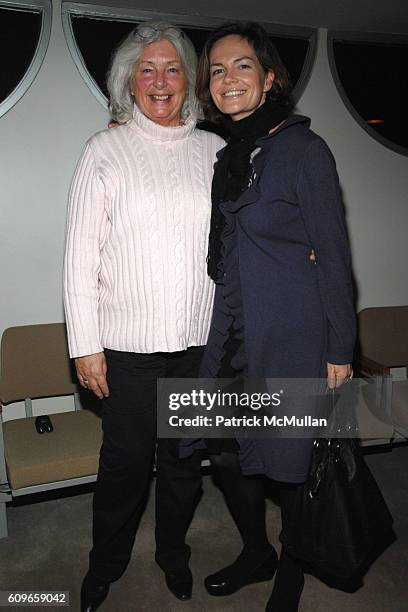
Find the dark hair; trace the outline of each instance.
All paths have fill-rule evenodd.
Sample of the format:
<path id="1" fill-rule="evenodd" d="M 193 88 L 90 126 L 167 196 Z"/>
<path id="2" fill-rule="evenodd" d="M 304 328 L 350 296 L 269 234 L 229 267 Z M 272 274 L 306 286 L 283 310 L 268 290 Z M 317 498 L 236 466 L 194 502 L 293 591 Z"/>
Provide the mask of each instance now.
<path id="1" fill-rule="evenodd" d="M 289 74 L 267 32 L 261 25 L 253 22 L 226 22 L 212 32 L 206 41 L 200 56 L 197 71 L 196 94 L 203 106 L 206 119 L 217 122 L 221 119 L 222 115 L 213 102 L 209 91 L 210 73 L 210 53 L 212 48 L 217 41 L 229 35 L 238 35 L 247 40 L 252 46 L 259 62 L 265 72 L 271 70 L 275 76 L 272 86 L 266 97 L 278 101 L 282 104 L 291 106 L 290 95 L 292 87 Z"/>

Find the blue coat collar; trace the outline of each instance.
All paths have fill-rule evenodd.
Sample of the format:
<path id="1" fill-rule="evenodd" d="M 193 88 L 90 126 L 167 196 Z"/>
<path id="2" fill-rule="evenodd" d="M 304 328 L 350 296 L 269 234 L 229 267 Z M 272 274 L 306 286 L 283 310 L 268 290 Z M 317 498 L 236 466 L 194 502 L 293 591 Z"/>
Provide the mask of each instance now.
<path id="1" fill-rule="evenodd" d="M 268 143 L 278 134 L 288 128 L 296 124 L 305 124 L 305 127 L 310 127 L 311 121 L 308 117 L 300 115 L 291 115 L 273 132 L 257 140 L 256 143 L 263 147 Z"/>
<path id="2" fill-rule="evenodd" d="M 260 147 L 261 151 L 253 158 L 252 164 L 254 172 L 250 186 L 234 201 L 223 202 L 221 206 L 223 210 L 235 213 L 242 208 L 257 201 L 260 197 L 259 182 L 263 170 L 268 156 L 262 153 L 268 149 L 273 144 L 273 140 L 275 136 L 284 130 L 296 124 L 304 124 L 309 128 L 311 121 L 308 117 L 297 115 L 291 115 L 288 119 L 283 122 L 274 132 L 261 138 L 256 141 L 256 145 Z M 221 157 L 226 147 L 217 152 L 218 161 Z"/>
<path id="3" fill-rule="evenodd" d="M 263 147 L 271 141 L 277 134 L 291 126 L 295 124 L 302 123 L 306 125 L 306 127 L 310 127 L 311 121 L 308 117 L 300 115 L 291 115 L 272 133 L 260 138 L 256 142 L 257 145 Z M 220 160 L 227 145 L 216 153 L 217 160 Z"/>

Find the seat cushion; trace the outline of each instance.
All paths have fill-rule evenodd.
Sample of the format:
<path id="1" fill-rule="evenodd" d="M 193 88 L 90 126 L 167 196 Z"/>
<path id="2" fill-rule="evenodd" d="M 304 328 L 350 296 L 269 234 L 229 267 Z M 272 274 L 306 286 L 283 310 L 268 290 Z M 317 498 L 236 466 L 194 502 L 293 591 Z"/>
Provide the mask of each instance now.
<path id="1" fill-rule="evenodd" d="M 101 419 L 88 409 L 49 415 L 55 430 L 51 433 L 38 434 L 35 427 L 35 417 L 25 418 L 7 421 L 3 424 L 5 448 L 5 454 L 9 483 L 13 489 L 96 474 L 98 466 L 99 452 L 102 440 Z"/>

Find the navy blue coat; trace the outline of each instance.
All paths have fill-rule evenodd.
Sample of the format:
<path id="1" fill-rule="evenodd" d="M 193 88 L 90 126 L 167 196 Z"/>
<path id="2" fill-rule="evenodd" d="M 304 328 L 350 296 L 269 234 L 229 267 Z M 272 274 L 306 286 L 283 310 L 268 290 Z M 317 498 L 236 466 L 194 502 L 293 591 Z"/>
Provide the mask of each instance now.
<path id="1" fill-rule="evenodd" d="M 352 362 L 355 339 L 355 325 L 349 248 L 337 172 L 332 154 L 322 138 L 309 129 L 310 119 L 293 115 L 273 133 L 257 141 L 260 150 L 252 160 L 253 170 L 249 188 L 236 201 L 223 203 L 222 208 L 227 220 L 227 228 L 224 239 L 223 279 L 217 286 L 212 322 L 201 371 L 202 377 L 215 377 L 219 369 L 229 328 L 233 319 L 238 334 L 243 341 L 238 359 L 248 378 L 326 378 L 328 361 L 338 365 Z M 239 440 L 241 464 L 244 474 L 261 473 L 280 481 L 303 482 L 308 470 L 312 440 L 287 439 L 249 440 Z M 312 263 L 309 257 L 312 248 L 316 254 L 316 263 Z"/>

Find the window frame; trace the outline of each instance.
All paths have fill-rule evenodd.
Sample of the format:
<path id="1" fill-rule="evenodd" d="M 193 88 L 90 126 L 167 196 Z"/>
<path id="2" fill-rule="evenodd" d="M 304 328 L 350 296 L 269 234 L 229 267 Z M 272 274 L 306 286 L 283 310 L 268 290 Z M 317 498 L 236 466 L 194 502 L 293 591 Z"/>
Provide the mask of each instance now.
<path id="1" fill-rule="evenodd" d="M 41 13 L 41 29 L 37 45 L 31 61 L 23 77 L 12 91 L 0 104 L 0 117 L 6 114 L 12 108 L 13 108 L 30 87 L 37 75 L 45 58 L 51 34 L 52 20 L 52 0 L 0 0 L 0 7 L 5 9 L 28 10 Z"/>
<path id="2" fill-rule="evenodd" d="M 334 52 L 334 43 L 339 40 L 347 42 L 352 42 L 390 44 L 403 44 L 408 46 L 408 36 L 405 35 L 395 34 L 364 32 L 350 32 L 339 30 L 329 30 L 327 36 L 327 51 L 329 64 L 333 80 L 337 90 L 345 106 L 355 121 L 374 139 L 385 147 L 397 153 L 408 156 L 408 148 L 393 142 L 379 133 L 368 124 L 361 116 L 355 108 L 345 90 L 342 83 L 336 64 Z"/>
<path id="3" fill-rule="evenodd" d="M 108 101 L 89 72 L 86 66 L 76 42 L 72 26 L 71 15 L 107 19 L 122 21 L 145 21 L 153 18 L 167 21 L 171 23 L 175 22 L 181 27 L 189 27 L 216 28 L 227 20 L 226 16 L 222 18 L 160 12 L 137 9 L 122 9 L 103 5 L 89 4 L 83 4 L 76 2 L 63 2 L 61 7 L 63 28 L 66 42 L 73 60 L 81 76 L 94 96 L 104 108 L 108 110 Z M 301 73 L 296 85 L 293 90 L 292 95 L 294 102 L 298 102 L 306 87 L 311 75 L 317 48 L 317 28 L 294 26 L 286 26 L 265 22 L 261 23 L 270 34 L 278 36 L 292 38 L 296 36 L 307 39 L 309 45 Z M 235 19 L 232 15 L 230 19 Z"/>

